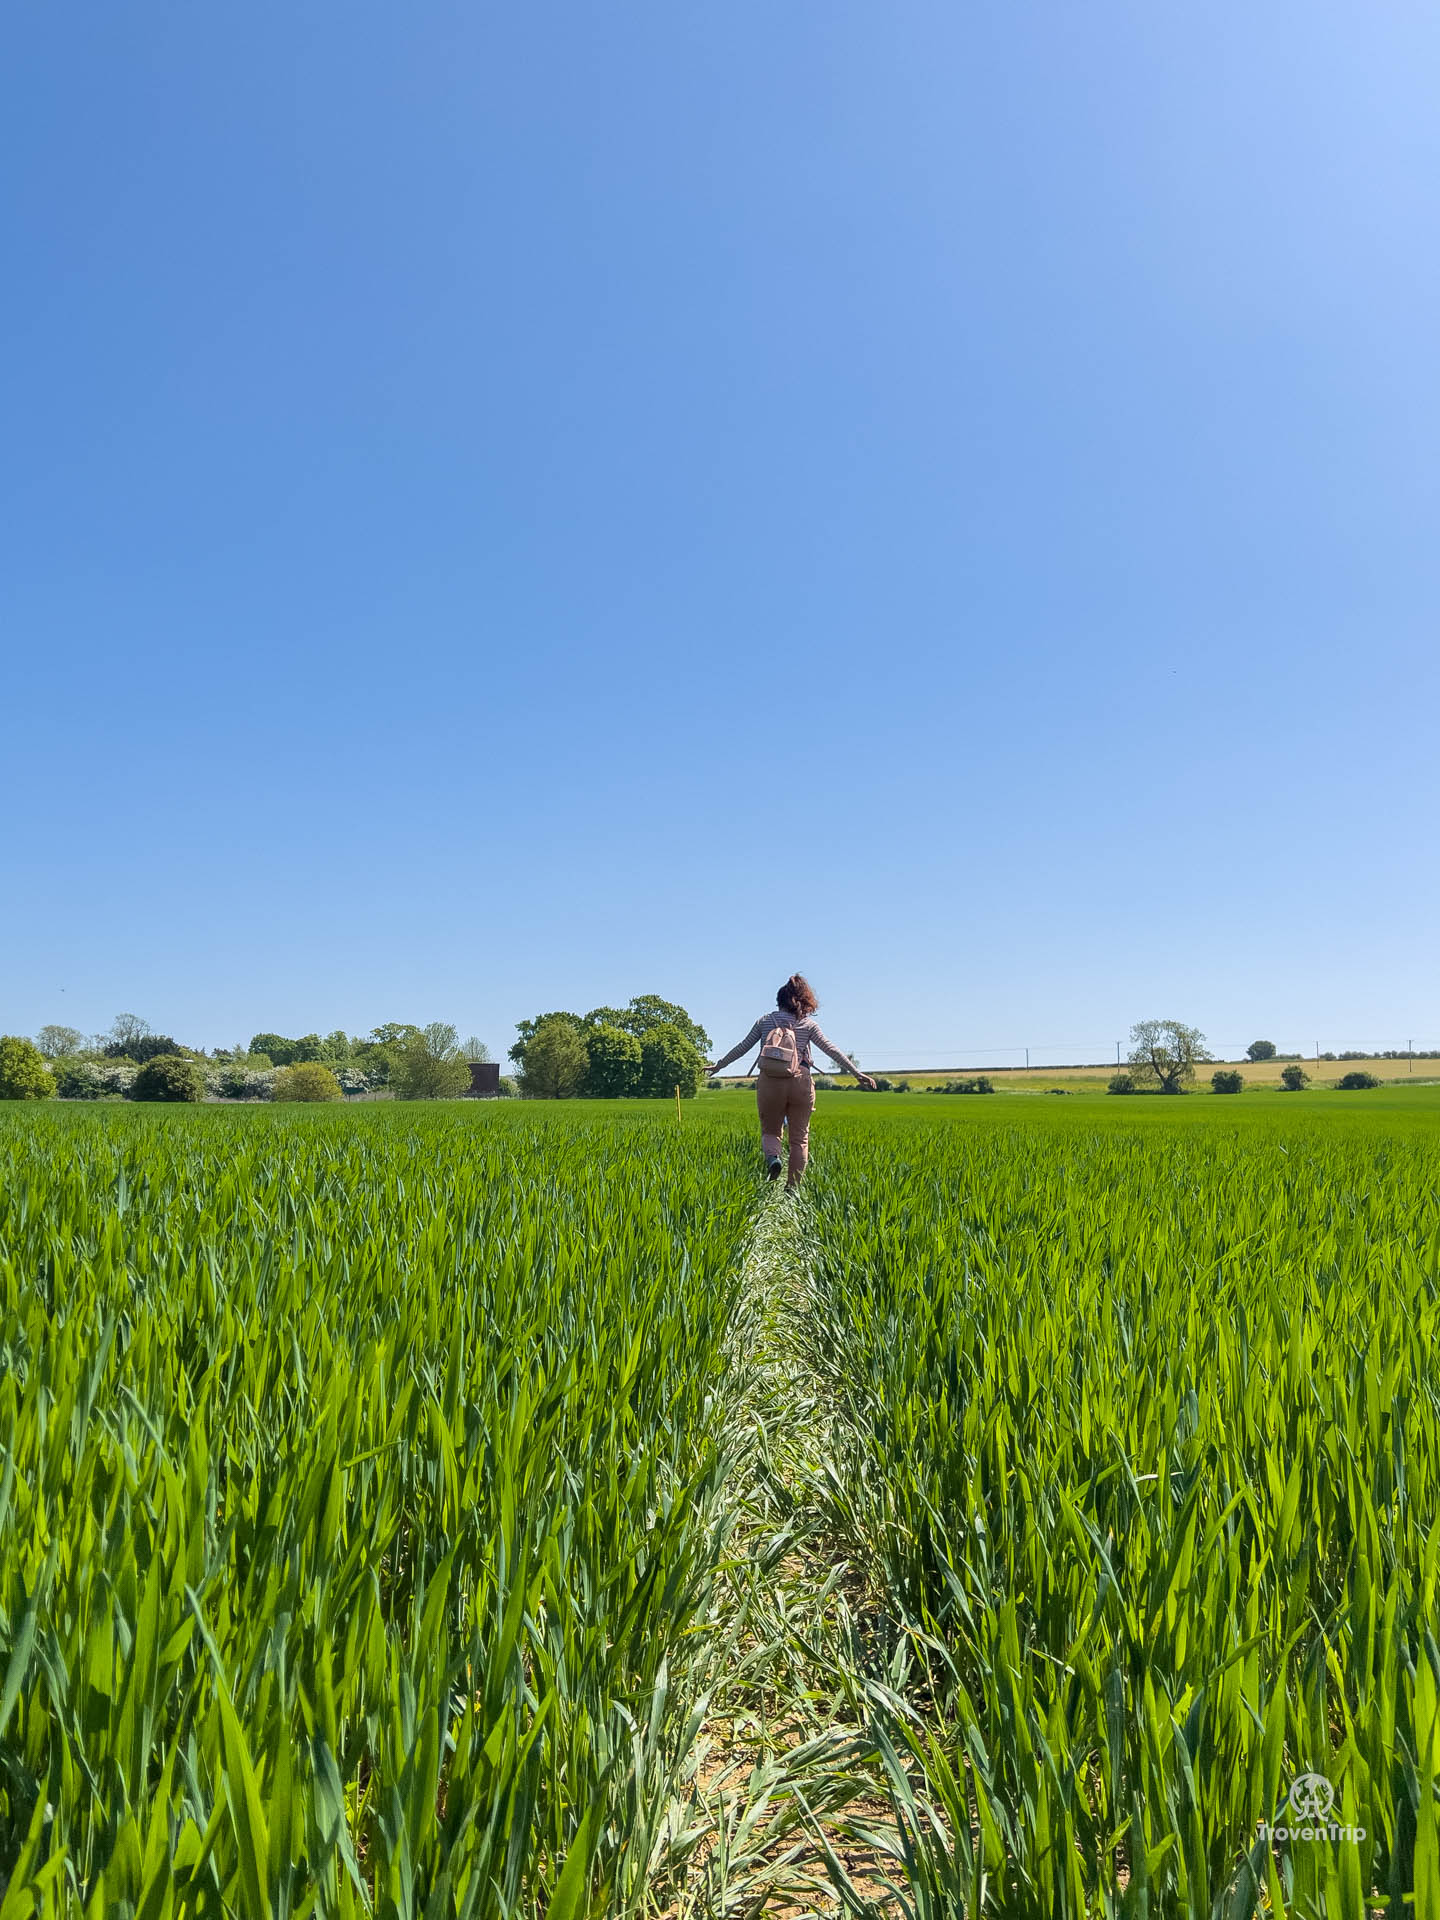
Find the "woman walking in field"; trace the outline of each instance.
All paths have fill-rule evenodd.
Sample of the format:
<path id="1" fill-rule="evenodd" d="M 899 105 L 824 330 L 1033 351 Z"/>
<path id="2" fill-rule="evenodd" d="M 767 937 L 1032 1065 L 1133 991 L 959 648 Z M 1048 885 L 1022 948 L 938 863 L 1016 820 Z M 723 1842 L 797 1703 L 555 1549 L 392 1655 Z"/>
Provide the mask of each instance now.
<path id="1" fill-rule="evenodd" d="M 876 1083 L 829 1041 L 813 1018 L 819 1002 L 807 980 L 796 972 L 777 990 L 776 1011 L 760 1016 L 742 1041 L 707 1069 L 715 1075 L 759 1041 L 761 1048 L 758 1062 L 757 1097 L 763 1151 L 770 1180 L 778 1178 L 782 1170 L 781 1126 L 788 1132 L 788 1187 L 797 1186 L 808 1160 L 808 1135 L 815 1099 L 811 1057 L 811 1045 L 817 1045 L 842 1070 L 855 1075 L 861 1086 L 872 1091 Z"/>

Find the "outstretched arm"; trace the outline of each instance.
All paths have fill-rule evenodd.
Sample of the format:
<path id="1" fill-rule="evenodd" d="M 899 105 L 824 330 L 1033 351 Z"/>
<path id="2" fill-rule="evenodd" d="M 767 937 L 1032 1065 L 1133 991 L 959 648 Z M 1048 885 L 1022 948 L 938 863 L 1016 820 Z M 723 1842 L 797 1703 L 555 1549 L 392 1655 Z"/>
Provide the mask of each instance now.
<path id="1" fill-rule="evenodd" d="M 863 1083 L 868 1082 L 870 1077 L 862 1073 L 856 1064 L 845 1054 L 831 1043 L 828 1039 L 817 1027 L 812 1025 L 812 1039 L 831 1060 L 844 1071 L 850 1073 Z"/>
<path id="2" fill-rule="evenodd" d="M 762 1037 L 765 1027 L 765 1020 L 762 1015 L 754 1024 L 743 1040 L 706 1069 L 712 1074 L 716 1074 L 743 1054 Z"/>

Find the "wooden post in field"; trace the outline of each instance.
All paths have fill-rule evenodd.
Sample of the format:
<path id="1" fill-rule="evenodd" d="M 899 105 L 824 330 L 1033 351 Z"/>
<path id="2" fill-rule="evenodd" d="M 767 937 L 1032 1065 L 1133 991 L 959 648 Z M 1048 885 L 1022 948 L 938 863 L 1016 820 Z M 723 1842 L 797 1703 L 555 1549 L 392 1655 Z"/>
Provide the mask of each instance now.
<path id="1" fill-rule="evenodd" d="M 677 1123 L 683 1123 L 683 1114 L 681 1102 L 681 1090 L 678 1082 L 675 1088 Z"/>

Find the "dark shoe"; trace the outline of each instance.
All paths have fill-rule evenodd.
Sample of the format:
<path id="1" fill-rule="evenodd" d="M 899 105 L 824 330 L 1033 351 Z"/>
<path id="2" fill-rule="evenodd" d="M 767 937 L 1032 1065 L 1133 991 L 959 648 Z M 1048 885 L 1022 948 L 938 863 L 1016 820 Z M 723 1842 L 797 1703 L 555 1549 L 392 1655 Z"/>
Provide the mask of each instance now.
<path id="1" fill-rule="evenodd" d="M 784 1170 L 782 1161 L 778 1156 L 767 1160 L 767 1176 L 769 1180 L 773 1181 L 779 1178 Z"/>

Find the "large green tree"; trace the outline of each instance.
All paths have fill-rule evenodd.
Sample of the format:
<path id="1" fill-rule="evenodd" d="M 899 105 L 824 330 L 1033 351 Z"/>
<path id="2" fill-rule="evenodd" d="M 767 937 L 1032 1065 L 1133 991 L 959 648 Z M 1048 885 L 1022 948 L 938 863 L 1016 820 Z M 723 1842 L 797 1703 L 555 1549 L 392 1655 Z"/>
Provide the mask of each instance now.
<path id="1" fill-rule="evenodd" d="M 1209 1059 L 1204 1036 L 1199 1030 L 1177 1021 L 1156 1019 L 1139 1022 L 1132 1028 L 1129 1059 L 1138 1079 L 1156 1082 L 1161 1093 L 1180 1095 L 1193 1077 L 1196 1064 Z"/>
<path id="2" fill-rule="evenodd" d="M 614 1026 L 601 1024 L 590 1028 L 585 1035 L 588 1053 L 588 1070 L 584 1091 L 592 1097 L 609 1098 L 630 1096 L 639 1092 L 643 1064 L 642 1043 L 637 1037 Z"/>
<path id="3" fill-rule="evenodd" d="M 456 1098 L 468 1089 L 470 1082 L 469 1070 L 454 1026 L 444 1022 L 434 1022 L 414 1031 L 390 1048 L 390 1084 L 397 1097 L 406 1099 Z"/>
<path id="4" fill-rule="evenodd" d="M 508 1056 L 523 1074 L 526 1049 L 542 1025 L 551 1020 L 565 1021 L 578 1030 L 586 1023 L 581 1016 L 565 1011 L 555 1011 L 529 1019 L 516 1022 L 517 1040 L 508 1050 Z"/>
<path id="5" fill-rule="evenodd" d="M 653 994 L 636 995 L 624 1009 L 605 1007 L 592 1009 L 581 1023 L 587 1026 L 612 1026 L 643 1040 L 658 1027 L 667 1026 L 677 1028 L 702 1055 L 708 1054 L 711 1044 L 708 1034 L 682 1007 Z"/>
<path id="6" fill-rule="evenodd" d="M 640 1089 L 642 1095 L 654 1098 L 672 1097 L 678 1087 L 682 1097 L 693 1097 L 698 1090 L 704 1071 L 704 1055 L 686 1032 L 674 1023 L 660 1022 L 651 1027 L 641 1042 L 642 1059 Z"/>
<path id="7" fill-rule="evenodd" d="M 523 1090 L 529 1095 L 550 1098 L 572 1097 L 583 1089 L 589 1068 L 588 1039 L 572 1016 L 550 1015 L 540 1020 L 524 1043 L 521 1064 Z"/>

